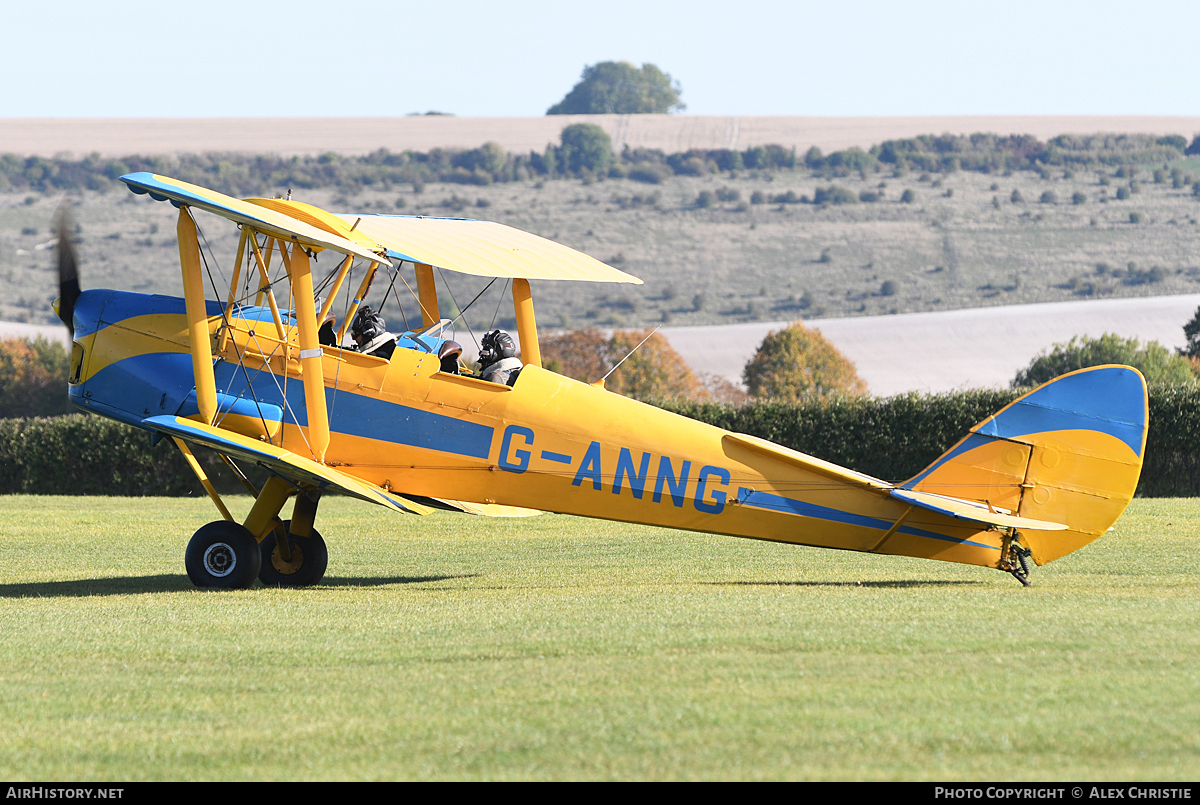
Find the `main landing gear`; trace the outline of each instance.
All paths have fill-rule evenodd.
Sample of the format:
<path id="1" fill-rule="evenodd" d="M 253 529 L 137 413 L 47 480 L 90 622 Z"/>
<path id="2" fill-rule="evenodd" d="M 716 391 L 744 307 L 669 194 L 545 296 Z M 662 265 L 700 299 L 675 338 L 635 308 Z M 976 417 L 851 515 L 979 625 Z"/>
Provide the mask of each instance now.
<path id="1" fill-rule="evenodd" d="M 303 587 L 317 584 L 325 573 L 328 561 L 327 547 L 319 532 L 313 527 L 319 494 L 307 492 L 276 476 L 271 476 L 259 494 L 244 524 L 235 523 L 222 503 L 217 506 L 227 518 L 206 524 L 193 535 L 184 557 L 188 576 L 198 588 L 243 589 L 251 587 L 257 577 L 265 586 L 284 587 Z M 281 521 L 278 515 L 286 501 L 294 492 L 296 499 L 291 520 Z"/>

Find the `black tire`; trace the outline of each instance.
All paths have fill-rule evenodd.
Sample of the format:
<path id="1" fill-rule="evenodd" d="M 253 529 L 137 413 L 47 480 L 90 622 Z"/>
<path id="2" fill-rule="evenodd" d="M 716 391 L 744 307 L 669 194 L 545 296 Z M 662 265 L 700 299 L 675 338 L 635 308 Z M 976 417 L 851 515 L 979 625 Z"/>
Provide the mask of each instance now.
<path id="1" fill-rule="evenodd" d="M 258 576 L 261 563 L 259 545 L 248 530 L 236 522 L 222 520 L 209 523 L 199 529 L 191 538 L 185 556 L 185 565 L 189 577 L 198 588 L 243 589 L 251 587 Z"/>
<path id="2" fill-rule="evenodd" d="M 292 562 L 284 562 L 279 554 L 277 538 L 273 532 L 267 535 L 260 544 L 261 565 L 258 576 L 265 586 L 280 587 L 306 587 L 318 584 L 327 570 L 328 552 L 324 540 L 315 528 L 311 529 L 309 537 L 298 537 L 290 532 L 290 519 L 282 524 L 288 530 L 289 546 L 292 552 Z"/>

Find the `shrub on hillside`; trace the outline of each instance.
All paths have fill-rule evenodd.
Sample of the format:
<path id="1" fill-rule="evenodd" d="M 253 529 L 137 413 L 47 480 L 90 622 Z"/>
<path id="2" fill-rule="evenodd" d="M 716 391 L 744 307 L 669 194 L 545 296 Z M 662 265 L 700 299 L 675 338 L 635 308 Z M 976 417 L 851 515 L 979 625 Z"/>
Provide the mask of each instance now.
<path id="1" fill-rule="evenodd" d="M 611 138 L 601 127 L 593 124 L 579 123 L 565 127 L 560 134 L 561 143 L 559 161 L 570 172 L 576 174 L 586 171 L 594 173 L 604 173 L 612 163 L 613 158 Z"/>
<path id="2" fill-rule="evenodd" d="M 824 188 L 819 187 L 814 191 L 813 204 L 822 204 L 826 203 L 835 204 L 845 204 L 858 203 L 860 198 L 852 191 L 846 188 L 836 185 L 832 185 Z"/>

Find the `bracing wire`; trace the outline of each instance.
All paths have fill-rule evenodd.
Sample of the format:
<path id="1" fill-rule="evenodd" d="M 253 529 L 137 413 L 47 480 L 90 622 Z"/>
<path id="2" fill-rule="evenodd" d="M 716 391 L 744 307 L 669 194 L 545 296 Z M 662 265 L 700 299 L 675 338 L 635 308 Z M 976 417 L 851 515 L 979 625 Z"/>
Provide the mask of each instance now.
<path id="1" fill-rule="evenodd" d="M 500 307 L 508 290 L 511 280 L 506 280 L 505 286 L 502 290 L 490 324 L 488 329 L 493 330 L 497 318 Z"/>

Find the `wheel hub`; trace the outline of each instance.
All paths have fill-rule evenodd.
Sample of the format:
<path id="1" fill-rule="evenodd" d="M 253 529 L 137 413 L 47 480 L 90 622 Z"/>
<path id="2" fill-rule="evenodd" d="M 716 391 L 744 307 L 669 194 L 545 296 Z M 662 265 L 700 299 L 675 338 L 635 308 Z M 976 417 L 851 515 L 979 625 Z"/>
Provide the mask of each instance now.
<path id="1" fill-rule="evenodd" d="M 303 565 L 304 558 L 302 548 L 294 543 L 291 546 L 291 558 L 289 562 L 282 559 L 278 545 L 276 545 L 271 554 L 271 563 L 275 570 L 284 575 L 291 575 L 299 571 Z"/>
<path id="2" fill-rule="evenodd" d="M 204 553 L 203 560 L 205 569 L 214 577 L 221 578 L 230 575 L 237 565 L 236 551 L 228 544 L 223 542 L 217 542 L 207 548 Z"/>

